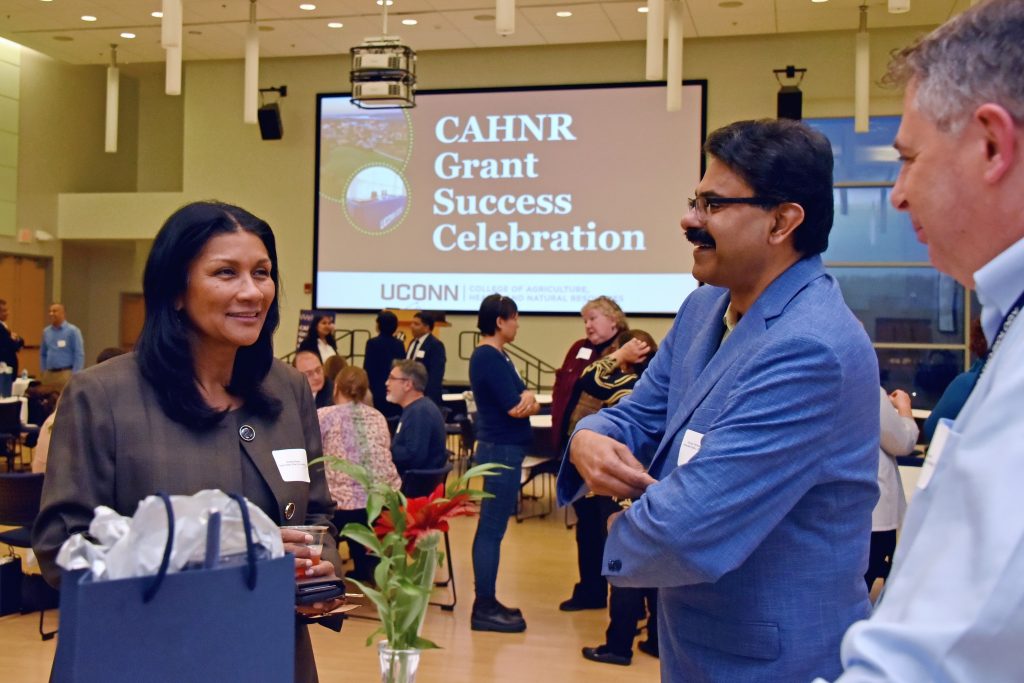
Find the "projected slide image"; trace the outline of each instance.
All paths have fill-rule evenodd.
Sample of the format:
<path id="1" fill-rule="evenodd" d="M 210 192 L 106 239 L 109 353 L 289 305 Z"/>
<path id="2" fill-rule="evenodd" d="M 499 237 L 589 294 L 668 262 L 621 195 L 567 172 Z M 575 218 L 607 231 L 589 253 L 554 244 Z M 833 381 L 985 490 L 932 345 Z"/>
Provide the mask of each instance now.
<path id="1" fill-rule="evenodd" d="M 371 165 L 386 165 L 401 170 L 406 167 L 411 153 L 410 124 L 403 110 L 380 110 L 369 112 L 353 106 L 347 98 L 337 98 L 324 103 L 321 113 L 320 142 L 321 148 L 320 180 L 319 193 L 327 198 L 339 202 L 345 200 L 347 187 L 352 176 L 362 168 Z"/>
<path id="2" fill-rule="evenodd" d="M 370 166 L 355 173 L 345 193 L 345 208 L 350 222 L 357 229 L 370 234 L 375 234 L 386 231 L 397 226 L 408 207 L 408 192 L 402 177 L 394 170 L 385 166 Z"/>

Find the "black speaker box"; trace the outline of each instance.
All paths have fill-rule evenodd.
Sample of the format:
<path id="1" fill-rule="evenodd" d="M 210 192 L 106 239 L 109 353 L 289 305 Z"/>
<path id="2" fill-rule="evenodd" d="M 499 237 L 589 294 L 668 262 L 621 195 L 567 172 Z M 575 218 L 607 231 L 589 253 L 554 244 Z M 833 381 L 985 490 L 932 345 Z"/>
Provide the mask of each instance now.
<path id="1" fill-rule="evenodd" d="M 802 92 L 795 86 L 782 86 L 777 97 L 777 118 L 798 120 L 802 120 Z"/>
<path id="2" fill-rule="evenodd" d="M 283 134 L 283 130 L 280 112 L 277 102 L 262 106 L 258 110 L 258 121 L 262 140 L 278 140 L 282 138 Z"/>

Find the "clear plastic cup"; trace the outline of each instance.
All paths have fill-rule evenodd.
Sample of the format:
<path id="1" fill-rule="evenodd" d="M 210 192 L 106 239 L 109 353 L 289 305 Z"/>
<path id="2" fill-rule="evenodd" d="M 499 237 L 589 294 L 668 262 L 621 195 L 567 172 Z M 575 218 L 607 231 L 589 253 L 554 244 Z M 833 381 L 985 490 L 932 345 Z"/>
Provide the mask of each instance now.
<path id="1" fill-rule="evenodd" d="M 296 526 L 286 526 L 281 528 L 286 529 L 299 531 L 308 535 L 313 539 L 304 545 L 310 550 L 310 559 L 313 566 L 318 565 L 320 561 L 324 544 L 329 528 L 325 525 L 298 525 Z M 297 570 L 297 575 L 304 576 L 304 571 Z"/>

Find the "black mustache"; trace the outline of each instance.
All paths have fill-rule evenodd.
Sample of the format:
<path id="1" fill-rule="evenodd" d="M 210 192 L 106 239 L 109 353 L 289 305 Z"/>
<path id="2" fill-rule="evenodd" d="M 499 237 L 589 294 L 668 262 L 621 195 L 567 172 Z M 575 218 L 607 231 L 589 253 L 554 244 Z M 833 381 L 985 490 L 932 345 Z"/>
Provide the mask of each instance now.
<path id="1" fill-rule="evenodd" d="M 716 243 L 713 237 L 704 228 L 685 228 L 685 238 L 696 246 L 715 247 Z"/>

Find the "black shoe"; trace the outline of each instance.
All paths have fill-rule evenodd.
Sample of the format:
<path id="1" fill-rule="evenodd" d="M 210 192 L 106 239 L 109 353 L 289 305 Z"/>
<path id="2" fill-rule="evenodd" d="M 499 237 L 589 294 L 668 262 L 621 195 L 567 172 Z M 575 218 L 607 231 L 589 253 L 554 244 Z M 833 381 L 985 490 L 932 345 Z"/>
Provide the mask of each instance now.
<path id="1" fill-rule="evenodd" d="M 659 658 L 659 648 L 657 643 L 649 639 L 637 642 L 637 649 L 644 653 L 656 658 Z"/>
<path id="2" fill-rule="evenodd" d="M 512 607 L 508 607 L 504 605 L 495 599 L 495 603 L 500 610 L 509 615 L 518 617 L 522 618 L 522 613 L 521 609 Z"/>
<path id="3" fill-rule="evenodd" d="M 559 604 L 559 610 L 569 612 L 593 609 L 603 609 L 607 606 L 607 602 L 606 598 L 582 598 L 574 595 L 570 599 L 566 600 Z"/>
<path id="4" fill-rule="evenodd" d="M 471 629 L 475 631 L 490 631 L 508 633 L 516 633 L 525 631 L 526 623 L 521 614 L 515 614 L 507 611 L 495 600 L 484 602 L 478 600 L 474 605 L 471 618 Z"/>
<path id="5" fill-rule="evenodd" d="M 583 657 L 589 660 L 601 663 L 613 664 L 623 666 L 627 666 L 631 664 L 631 655 L 626 656 L 609 651 L 606 645 L 601 645 L 597 647 L 582 647 L 582 653 Z"/>

